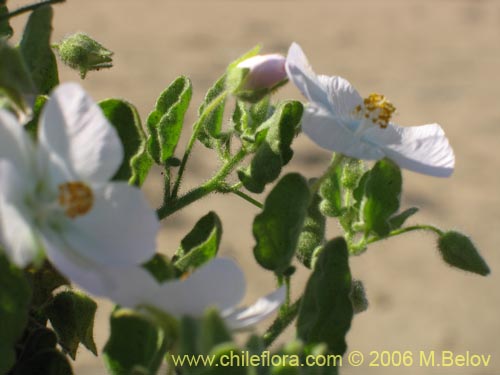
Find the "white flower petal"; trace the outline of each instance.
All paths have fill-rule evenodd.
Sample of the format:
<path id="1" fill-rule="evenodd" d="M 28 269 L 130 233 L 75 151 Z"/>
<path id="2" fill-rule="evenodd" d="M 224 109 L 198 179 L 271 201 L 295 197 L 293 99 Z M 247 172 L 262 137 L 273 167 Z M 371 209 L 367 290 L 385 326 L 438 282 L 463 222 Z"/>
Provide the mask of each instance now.
<path id="1" fill-rule="evenodd" d="M 145 262 L 155 254 L 157 233 L 159 229 L 159 222 L 155 212 L 150 207 L 141 190 L 122 182 L 108 184 L 100 189 L 94 189 L 94 202 L 92 208 L 87 214 L 72 219 L 69 225 L 61 232 L 70 246 L 82 256 L 90 258 L 94 262 L 101 264 L 113 266 L 134 265 Z"/>
<path id="2" fill-rule="evenodd" d="M 266 318 L 278 309 L 285 300 L 286 296 L 286 287 L 281 287 L 275 291 L 259 299 L 252 305 L 248 307 L 239 309 L 224 317 L 226 324 L 232 329 L 243 329 L 251 326 Z"/>
<path id="3" fill-rule="evenodd" d="M 16 166 L 6 159 L 0 160 L 0 241 L 3 245 L 8 256 L 14 263 L 21 267 L 28 265 L 29 263 L 39 257 L 41 249 L 37 242 L 36 235 L 32 230 L 33 226 L 32 220 L 24 201 L 27 189 L 26 185 L 28 181 L 23 180 L 17 172 Z"/>
<path id="4" fill-rule="evenodd" d="M 17 171 L 22 174 L 31 175 L 33 170 L 34 164 L 33 159 L 34 147 L 33 143 L 26 133 L 23 127 L 11 113 L 4 109 L 0 109 L 0 159 L 9 159 Z"/>
<path id="5" fill-rule="evenodd" d="M 148 275 L 137 275 L 141 273 L 139 266 L 129 267 L 109 267 L 103 266 L 94 262 L 90 259 L 80 255 L 79 252 L 74 249 L 60 236 L 55 232 L 47 230 L 43 232 L 42 239 L 45 250 L 48 258 L 51 262 L 58 270 L 75 284 L 95 296 L 110 298 L 118 303 L 124 303 L 141 295 L 145 295 L 152 290 L 155 285 L 154 281 L 147 284 Z"/>
<path id="6" fill-rule="evenodd" d="M 341 118 L 347 122 L 359 122 L 359 120 L 353 118 L 353 112 L 357 106 L 363 104 L 363 99 L 354 87 L 344 78 L 337 76 L 329 76 L 321 75 L 317 78 L 327 95 L 332 113 Z"/>
<path id="7" fill-rule="evenodd" d="M 353 133 L 342 124 L 340 119 L 333 116 L 328 112 L 322 108 L 309 104 L 306 108 L 302 120 L 302 130 L 307 136 L 321 147 L 327 150 L 344 154 L 351 157 L 368 160 L 377 160 L 385 156 L 377 147 L 360 141 Z"/>
<path id="8" fill-rule="evenodd" d="M 158 291 L 149 303 L 175 316 L 187 315 L 195 317 L 200 317 L 208 307 L 215 307 L 222 311 L 232 308 L 240 302 L 243 297 L 245 290 L 245 281 L 243 273 L 239 267 L 233 260 L 225 258 L 216 258 L 190 275 L 184 280 L 177 280 L 163 283 Z"/>
<path id="9" fill-rule="evenodd" d="M 116 131 L 109 123 L 98 106 L 79 85 L 72 83 L 68 83 L 59 85 L 53 92 L 44 108 L 41 116 L 39 134 L 39 144 L 44 163 L 48 163 L 49 171 L 55 173 L 54 178 L 59 179 L 60 167 L 53 171 L 49 170 L 51 164 L 65 162 L 68 166 L 72 166 L 72 172 L 80 179 L 97 183 L 101 183 L 110 180 L 121 164 L 123 157 L 123 149 Z"/>
<path id="10" fill-rule="evenodd" d="M 320 82 L 316 74 L 313 70 L 301 48 L 297 43 L 292 43 L 289 49 L 286 61 L 285 67 L 289 78 L 308 100 L 328 110 L 330 106 L 330 102 L 327 94 L 323 86 Z"/>
<path id="11" fill-rule="evenodd" d="M 384 130 L 377 127 L 372 128 L 366 131 L 366 138 L 371 142 L 378 144 L 387 157 L 397 163 L 401 167 L 416 172 L 437 177 L 447 177 L 451 175 L 454 169 L 455 159 L 453 151 L 445 134 L 440 125 L 436 124 L 408 127 L 402 127 L 392 124 Z"/>

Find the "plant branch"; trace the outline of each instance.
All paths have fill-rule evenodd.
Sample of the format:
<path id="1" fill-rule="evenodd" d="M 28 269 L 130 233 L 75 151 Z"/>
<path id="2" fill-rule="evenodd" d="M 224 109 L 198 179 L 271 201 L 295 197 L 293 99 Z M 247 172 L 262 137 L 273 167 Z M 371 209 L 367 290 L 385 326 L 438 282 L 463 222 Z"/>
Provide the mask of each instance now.
<path id="1" fill-rule="evenodd" d="M 265 348 L 268 348 L 275 340 L 292 322 L 298 314 L 301 302 L 301 298 L 300 298 L 287 308 L 286 311 L 282 312 L 271 325 L 263 336 Z"/>
<path id="2" fill-rule="evenodd" d="M 31 11 L 33 11 L 40 7 L 47 5 L 65 2 L 67 0 L 43 0 L 43 1 L 25 6 L 19 8 L 13 11 L 6 14 L 0 16 L 0 22 L 4 21 L 18 15 Z"/>
<path id="3" fill-rule="evenodd" d="M 413 225 L 415 226 L 411 226 L 394 230 L 390 232 L 386 236 L 382 237 L 375 237 L 368 239 L 367 244 L 373 243 L 382 240 L 409 232 L 419 230 L 426 230 L 431 231 L 435 233 L 439 236 L 443 236 L 443 231 L 438 228 L 431 225 Z"/>

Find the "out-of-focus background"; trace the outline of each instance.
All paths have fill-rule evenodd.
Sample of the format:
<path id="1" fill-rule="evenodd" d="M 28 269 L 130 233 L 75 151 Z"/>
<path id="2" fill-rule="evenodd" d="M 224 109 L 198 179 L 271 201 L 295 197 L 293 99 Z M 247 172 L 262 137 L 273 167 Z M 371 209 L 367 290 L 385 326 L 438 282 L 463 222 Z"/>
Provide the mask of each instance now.
<path id="1" fill-rule="evenodd" d="M 430 351 L 448 350 L 458 354 L 473 353 L 493 356 L 488 367 L 411 368 L 343 367 L 342 374 L 500 374 L 499 275 L 500 199 L 500 2 L 483 0 L 332 1 L 294 0 L 229 1 L 107 0 L 70 0 L 55 7 L 53 42 L 74 31 L 84 31 L 115 52 L 113 69 L 89 74 L 82 83 L 96 100 L 112 97 L 126 98 L 137 106 L 144 120 L 158 95 L 179 74 L 192 78 L 195 92 L 178 153 L 182 151 L 199 102 L 208 88 L 223 73 L 227 63 L 260 42 L 267 53 L 286 52 L 292 40 L 301 44 L 317 73 L 343 76 L 351 81 L 364 96 L 372 92 L 384 93 L 397 107 L 396 123 L 413 125 L 436 122 L 443 126 L 456 152 L 456 171 L 450 179 L 437 179 L 404 171 L 404 206 L 417 205 L 422 209 L 412 222 L 429 222 L 445 229 L 457 229 L 471 235 L 492 269 L 492 274 L 485 278 L 448 268 L 439 257 L 433 234 L 414 233 L 371 246 L 368 252 L 351 260 L 353 276 L 364 281 L 370 303 L 369 310 L 355 317 L 348 338 L 349 349 L 363 352 L 371 360 L 370 351 Z M 183 236 L 200 216 L 213 209 L 222 217 L 224 228 L 221 253 L 236 258 L 244 268 L 248 279 L 247 303 L 273 288 L 272 276 L 258 268 L 252 254 L 251 223 L 258 210 L 236 197 L 212 196 L 165 221 L 158 241 L 160 251 L 171 254 Z M 295 157 L 285 171 L 298 171 L 309 177 L 318 176 L 327 166 L 330 156 L 301 134 L 294 143 Z M 217 161 L 198 144 L 189 163 L 184 189 L 193 187 L 216 170 Z M 76 375 L 100 375 L 106 373 L 101 360 L 80 349 L 75 367 Z M 95 333 L 99 349 L 104 345 L 108 332 L 108 315 L 112 305 L 103 300 L 98 313 Z M 154 207 L 158 204 L 161 191 L 160 171 L 153 171 L 145 189 Z M 301 268 L 293 284 L 296 293 L 302 289 L 308 274 Z M 277 94 L 277 98 L 301 98 L 290 84 Z M 76 72 L 61 67 L 61 80 L 81 81 Z M 331 238 L 339 232 L 333 221 L 328 228 Z M 20 31 L 26 18 L 20 17 L 13 24 Z M 11 0 L 8 5 L 12 8 L 29 2 Z"/>

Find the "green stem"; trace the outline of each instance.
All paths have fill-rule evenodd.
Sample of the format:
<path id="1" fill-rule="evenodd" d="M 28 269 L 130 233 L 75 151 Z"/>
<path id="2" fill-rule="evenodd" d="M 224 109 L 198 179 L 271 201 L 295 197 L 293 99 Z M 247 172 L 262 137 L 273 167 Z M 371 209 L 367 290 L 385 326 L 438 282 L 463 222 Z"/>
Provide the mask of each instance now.
<path id="1" fill-rule="evenodd" d="M 387 236 L 381 237 L 376 237 L 368 239 L 367 244 L 373 243 L 382 240 L 409 232 L 419 230 L 426 230 L 431 231 L 435 233 L 439 236 L 443 236 L 444 232 L 437 228 L 431 225 L 413 225 L 415 226 L 411 226 L 391 231 Z"/>
<path id="2" fill-rule="evenodd" d="M 172 199 L 164 204 L 164 205 L 157 210 L 157 215 L 160 220 L 169 216 L 177 211 L 215 191 L 220 187 L 224 180 L 232 171 L 241 160 L 243 160 L 246 155 L 246 151 L 244 149 L 240 149 L 231 159 L 224 164 L 217 174 L 197 188 L 194 189 L 177 199 Z"/>
<path id="3" fill-rule="evenodd" d="M 193 128 L 193 131 L 190 138 L 182 159 L 174 186 L 172 192 L 171 197 L 173 201 L 176 198 L 178 193 L 185 168 L 191 152 L 194 145 L 202 128 L 205 118 L 224 100 L 228 93 L 224 91 L 207 105 L 198 119 Z"/>
<path id="4" fill-rule="evenodd" d="M 323 182 L 335 171 L 337 167 L 341 164 L 345 157 L 343 154 L 337 153 L 332 160 L 331 164 L 330 165 L 323 175 L 319 178 L 311 185 L 311 189 L 312 193 L 316 193 L 319 189 Z"/>
<path id="5" fill-rule="evenodd" d="M 265 206 L 264 205 L 250 196 L 238 190 L 231 190 L 232 193 L 242 198 L 248 202 L 261 209 Z"/>
<path id="6" fill-rule="evenodd" d="M 271 325 L 266 332 L 263 337 L 265 347 L 268 348 L 275 340 L 288 326 L 295 319 L 298 314 L 301 302 L 301 297 L 297 301 L 290 305 L 288 309 L 280 314 L 277 318 Z"/>
<path id="7" fill-rule="evenodd" d="M 0 16 L 0 22 L 2 22 L 15 16 L 31 11 L 35 10 L 40 7 L 51 4 L 61 3 L 67 1 L 65 0 L 46 0 L 36 3 L 21 7 L 13 11 L 6 14 Z"/>

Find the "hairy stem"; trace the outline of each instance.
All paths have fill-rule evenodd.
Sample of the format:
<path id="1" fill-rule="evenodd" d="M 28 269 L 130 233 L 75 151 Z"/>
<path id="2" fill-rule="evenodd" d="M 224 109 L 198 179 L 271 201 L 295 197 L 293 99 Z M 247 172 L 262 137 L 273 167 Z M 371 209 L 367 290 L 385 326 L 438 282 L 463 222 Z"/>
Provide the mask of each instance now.
<path id="1" fill-rule="evenodd" d="M 275 340 L 288 326 L 295 319 L 298 314 L 301 302 L 301 298 L 300 298 L 291 305 L 277 317 L 275 321 L 271 325 L 263 336 L 264 342 L 265 347 L 268 348 Z"/>
<path id="2" fill-rule="evenodd" d="M 194 189 L 177 199 L 172 199 L 157 210 L 158 219 L 162 219 L 167 217 L 179 210 L 194 202 L 219 189 L 224 182 L 224 180 L 233 170 L 241 160 L 243 160 L 246 155 L 246 151 L 242 149 L 229 160 L 222 167 L 217 174 L 197 188 Z"/>
<path id="3" fill-rule="evenodd" d="M 176 198 L 178 193 L 185 168 L 193 147 L 198 137 L 198 135 L 202 128 L 205 118 L 224 100 L 227 95 L 227 90 L 220 94 L 220 95 L 210 102 L 210 104 L 205 107 L 202 113 L 193 128 L 193 131 L 190 138 L 182 159 L 174 186 L 171 194 L 171 198 L 174 199 Z"/>
<path id="4" fill-rule="evenodd" d="M 415 226 L 411 226 L 391 231 L 387 236 L 381 237 L 375 237 L 368 239 L 367 244 L 373 243 L 382 240 L 409 232 L 419 230 L 424 230 L 431 231 L 435 233 L 439 236 L 443 236 L 443 231 L 438 228 L 431 225 L 413 225 Z"/>

